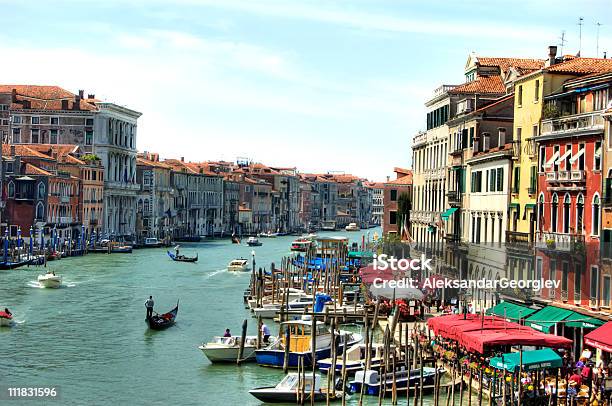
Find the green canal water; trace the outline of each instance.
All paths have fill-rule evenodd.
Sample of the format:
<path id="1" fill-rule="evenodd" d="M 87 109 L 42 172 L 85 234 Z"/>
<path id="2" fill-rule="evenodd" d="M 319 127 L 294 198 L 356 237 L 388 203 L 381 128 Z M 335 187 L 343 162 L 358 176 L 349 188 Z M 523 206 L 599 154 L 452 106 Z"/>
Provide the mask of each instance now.
<path id="1" fill-rule="evenodd" d="M 250 273 L 229 273 L 225 267 L 231 259 L 239 257 L 250 258 L 251 251 L 255 249 L 257 265 L 268 267 L 289 253 L 289 245 L 295 237 L 288 236 L 262 240 L 263 247 L 233 246 L 228 239 L 182 245 L 182 252 L 187 255 L 199 253 L 198 264 L 175 263 L 170 260 L 163 249 L 135 250 L 133 254 L 93 254 L 80 258 L 70 258 L 48 263 L 48 268 L 63 276 L 65 286 L 59 289 L 40 289 L 34 281 L 43 269 L 35 267 L 0 272 L 0 308 L 9 307 L 17 322 L 12 328 L 0 328 L 0 386 L 38 386 L 59 388 L 60 398 L 53 401 L 33 401 L 27 403 L 69 405 L 255 405 L 261 404 L 247 392 L 250 388 L 276 384 L 282 377 L 282 371 L 250 364 L 241 365 L 212 365 L 196 347 L 229 327 L 234 334 L 239 334 L 242 320 L 249 319 L 249 332 L 255 335 L 255 324 L 242 300 L 242 294 L 249 282 Z M 144 301 L 150 295 L 154 296 L 157 311 L 168 311 L 180 298 L 180 309 L 175 326 L 165 331 L 149 331 L 144 321 L 145 314 Z M 378 228 L 356 233 L 320 233 L 320 235 L 347 235 L 354 241 L 361 241 L 361 236 L 369 231 L 371 237 Z M 366 404 L 377 404 L 377 399 L 371 398 Z M 348 403 L 357 405 L 357 398 L 353 397 Z"/>

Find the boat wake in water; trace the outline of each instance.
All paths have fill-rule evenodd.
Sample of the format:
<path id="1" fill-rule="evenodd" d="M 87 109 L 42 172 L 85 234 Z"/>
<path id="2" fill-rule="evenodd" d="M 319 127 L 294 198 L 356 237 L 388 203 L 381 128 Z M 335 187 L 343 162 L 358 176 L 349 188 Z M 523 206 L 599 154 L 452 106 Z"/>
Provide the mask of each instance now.
<path id="1" fill-rule="evenodd" d="M 227 271 L 227 268 L 223 268 L 223 269 L 214 270 L 214 271 L 206 275 L 205 274 L 205 279 L 208 279 L 216 275 Z"/>
<path id="2" fill-rule="evenodd" d="M 29 281 L 26 285 L 32 288 L 46 289 L 45 288 L 42 284 L 37 281 Z M 59 287 L 60 289 L 63 288 L 69 288 L 74 287 L 78 284 L 75 282 L 68 282 L 64 281 Z"/>

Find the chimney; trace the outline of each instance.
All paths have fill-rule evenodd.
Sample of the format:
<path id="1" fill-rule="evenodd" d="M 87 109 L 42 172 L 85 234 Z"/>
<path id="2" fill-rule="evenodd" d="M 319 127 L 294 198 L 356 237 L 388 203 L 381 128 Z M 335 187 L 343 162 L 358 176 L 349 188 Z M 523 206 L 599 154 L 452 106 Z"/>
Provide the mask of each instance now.
<path id="1" fill-rule="evenodd" d="M 78 94 L 81 100 L 82 99 L 84 98 L 84 90 L 78 90 Z"/>
<path id="2" fill-rule="evenodd" d="M 490 133 L 485 132 L 484 134 L 483 132 L 483 142 L 482 151 L 485 152 L 489 150 L 490 148 Z"/>
<path id="3" fill-rule="evenodd" d="M 607 53 L 605 50 L 603 53 L 603 59 L 607 59 Z"/>
<path id="4" fill-rule="evenodd" d="M 64 99 L 62 99 L 61 102 L 61 109 L 64 110 L 68 110 L 68 100 Z"/>
<path id="5" fill-rule="evenodd" d="M 80 102 L 82 98 L 82 95 L 80 90 L 78 95 L 75 95 L 73 107 L 73 110 L 80 110 Z"/>
<path id="6" fill-rule="evenodd" d="M 95 94 L 88 94 L 88 99 L 95 99 Z"/>
<path id="7" fill-rule="evenodd" d="M 180 161 L 183 162 L 184 162 L 184 157 L 180 157 Z"/>
<path id="8" fill-rule="evenodd" d="M 390 181 L 390 176 L 386 176 L 387 183 L 388 182 Z"/>
<path id="9" fill-rule="evenodd" d="M 15 88 L 13 88 L 11 92 L 12 96 L 12 101 L 13 103 L 17 101 L 17 92 Z"/>
<path id="10" fill-rule="evenodd" d="M 558 46 L 549 46 L 548 49 L 548 66 L 551 66 L 555 64 L 556 63 L 557 47 Z"/>
<path id="11" fill-rule="evenodd" d="M 498 147 L 503 147 L 506 143 L 506 129 L 502 127 L 499 127 L 498 130 Z"/>
<path id="12" fill-rule="evenodd" d="M 475 153 L 480 152 L 480 138 L 481 138 L 479 134 L 477 134 L 476 136 L 475 134 L 473 145 L 473 152 Z"/>

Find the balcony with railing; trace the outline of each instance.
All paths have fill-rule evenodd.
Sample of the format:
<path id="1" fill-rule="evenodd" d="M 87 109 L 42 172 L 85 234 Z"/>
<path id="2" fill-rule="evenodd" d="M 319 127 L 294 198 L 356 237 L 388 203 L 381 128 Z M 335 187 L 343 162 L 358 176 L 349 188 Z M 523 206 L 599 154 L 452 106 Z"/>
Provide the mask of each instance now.
<path id="1" fill-rule="evenodd" d="M 558 137 L 573 136 L 599 132 L 604 130 L 604 120 L 601 112 L 597 111 L 598 112 L 591 112 L 578 114 L 574 114 L 560 117 L 550 118 L 542 120 L 541 134 L 540 137 L 548 137 L 546 138 Z"/>
<path id="2" fill-rule="evenodd" d="M 529 233 L 514 231 L 506 231 L 506 245 L 509 249 L 525 251 L 530 251 L 534 247 L 533 237 Z"/>
<path id="3" fill-rule="evenodd" d="M 513 151 L 512 157 L 516 159 L 519 159 L 521 155 L 521 140 L 517 140 L 512 142 L 512 153 Z"/>
<path id="4" fill-rule="evenodd" d="M 456 190 L 449 190 L 447 193 L 447 198 L 450 205 L 453 206 L 458 207 L 456 206 L 461 206 L 462 200 L 462 195 L 460 191 Z"/>
<path id="5" fill-rule="evenodd" d="M 551 232 L 541 232 L 536 235 L 536 247 L 540 249 L 556 251 L 583 253 L 585 248 L 585 240 L 584 235 L 576 234 L 571 234 Z"/>

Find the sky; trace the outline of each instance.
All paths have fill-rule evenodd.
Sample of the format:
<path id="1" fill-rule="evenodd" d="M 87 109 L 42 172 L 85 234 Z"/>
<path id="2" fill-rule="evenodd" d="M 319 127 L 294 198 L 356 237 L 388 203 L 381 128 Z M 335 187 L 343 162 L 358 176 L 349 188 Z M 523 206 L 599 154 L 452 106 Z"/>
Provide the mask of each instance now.
<path id="1" fill-rule="evenodd" d="M 380 182 L 393 173 L 394 166 L 409 167 L 411 163 L 411 138 L 425 126 L 425 102 L 439 84 L 462 84 L 464 65 L 471 51 L 482 56 L 546 58 L 548 45 L 559 45 L 561 33 L 565 29 L 564 54 L 575 54 L 580 48 L 578 18 L 583 16 L 581 56 L 597 56 L 597 26 L 600 22 L 599 57 L 606 51 L 612 58 L 612 0 L 464 1 L 355 0 L 351 1 L 199 0 L 84 0 L 28 1 L 0 0 L 3 28 L 0 32 L 0 83 L 57 85 L 76 93 L 80 88 L 101 98 L 144 113 L 138 121 L 137 149 L 161 153 L 162 158 L 183 158 L 194 161 L 246 158 L 273 166 L 296 167 L 303 172 L 347 172 Z"/>

